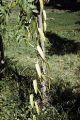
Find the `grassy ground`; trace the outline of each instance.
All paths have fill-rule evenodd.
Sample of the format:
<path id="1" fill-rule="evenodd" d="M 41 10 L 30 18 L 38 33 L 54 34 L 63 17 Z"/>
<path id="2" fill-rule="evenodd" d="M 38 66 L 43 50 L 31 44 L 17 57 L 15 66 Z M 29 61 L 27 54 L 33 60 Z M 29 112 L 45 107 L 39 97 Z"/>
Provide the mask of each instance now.
<path id="1" fill-rule="evenodd" d="M 47 52 L 48 52 L 48 60 L 51 67 L 51 76 L 53 76 L 55 82 L 55 78 L 57 80 L 62 79 L 60 80 L 69 81 L 73 83 L 71 84 L 75 84 L 75 82 L 79 82 L 80 76 L 79 71 L 80 73 L 80 52 L 79 54 L 80 48 L 80 27 L 79 23 L 80 15 L 79 17 L 80 12 L 70 12 L 61 10 L 56 10 L 50 9 L 52 10 L 47 10 L 47 14 L 48 18 L 47 22 L 48 26 L 47 31 L 47 37 L 50 43 L 50 45 Z"/>
<path id="2" fill-rule="evenodd" d="M 75 12 L 71 12 L 60 10 L 47 9 L 47 31 L 46 35 L 47 39 L 46 46 L 46 50 L 47 58 L 50 68 L 48 72 L 49 76 L 52 78 L 51 81 L 51 89 L 53 89 L 53 85 L 55 82 L 55 89 L 57 89 L 55 93 L 51 90 L 51 94 L 55 96 L 55 100 L 58 101 L 55 107 L 62 111 L 61 114 L 57 114 L 57 116 L 59 116 L 58 120 L 69 120 L 68 117 L 67 112 L 69 112 L 71 107 L 67 108 L 70 109 L 66 112 L 64 112 L 63 108 L 65 107 L 61 106 L 65 104 L 72 105 L 71 109 L 73 109 L 74 102 L 76 101 L 76 97 L 75 99 L 69 98 L 66 102 L 62 102 L 63 100 L 59 98 L 63 95 L 62 93 L 66 90 L 66 86 L 69 91 L 71 91 L 66 94 L 67 97 L 71 92 L 71 97 L 73 94 L 72 87 L 77 86 L 75 85 L 80 85 L 80 80 L 79 82 L 80 76 L 80 51 L 79 53 L 80 47 L 80 11 Z M 19 39 L 23 38 L 23 34 L 22 36 L 23 30 L 22 28 L 18 33 L 17 29 L 19 26 L 18 27 L 17 14 L 19 13 L 14 10 L 11 14 L 12 15 L 9 19 L 10 21 L 8 22 L 6 38 L 4 42 L 5 42 L 5 54 L 7 59 L 11 66 L 15 69 L 15 65 L 16 66 L 18 71 L 21 76 L 19 76 L 21 78 L 22 74 L 24 76 L 21 81 L 21 87 L 16 81 L 18 76 L 13 76 L 11 72 L 11 76 L 7 77 L 9 73 L 6 72 L 7 75 L 3 74 L 3 78 L 0 81 L 0 90 L 1 94 L 0 99 L 0 114 L 1 120 L 16 120 L 20 119 L 21 120 L 25 118 L 25 113 L 27 114 L 26 107 L 23 111 L 23 107 L 21 108 L 20 109 L 21 103 L 21 101 L 24 102 L 21 97 L 22 97 L 22 93 L 21 95 L 20 92 L 26 93 L 27 91 L 28 90 L 20 91 L 20 90 L 27 87 L 27 82 L 25 85 L 25 80 L 32 80 L 35 75 L 36 75 L 35 71 L 34 64 L 36 60 L 35 55 L 36 57 L 35 50 L 29 45 L 25 45 L 25 41 L 20 41 L 20 45 L 17 39 Z M 80 114 L 78 111 L 78 106 L 75 112 L 75 116 L 79 116 Z M 80 118 L 79 117 L 73 117 L 75 118 L 70 118 L 70 120 L 77 120 Z M 48 116 L 49 120 L 53 120 L 54 119 L 49 117 L 51 116 Z M 19 34 L 22 35 L 18 37 L 20 38 L 15 37 Z M 74 114 L 74 111 L 73 113 L 69 113 L 72 115 Z M 23 97 L 25 96 L 26 97 L 28 95 L 23 95 Z M 68 104 L 70 101 L 71 100 L 71 104 Z M 57 92 L 58 88 L 59 90 L 57 95 Z M 53 98 L 51 95 L 52 100 L 53 102 Z M 25 76 L 26 76 L 28 77 L 26 79 Z M 34 41 L 33 44 L 35 46 Z M 60 101 L 57 100 L 58 98 Z M 55 95 L 56 92 L 56 97 Z M 53 112 L 51 115 L 52 116 Z"/>

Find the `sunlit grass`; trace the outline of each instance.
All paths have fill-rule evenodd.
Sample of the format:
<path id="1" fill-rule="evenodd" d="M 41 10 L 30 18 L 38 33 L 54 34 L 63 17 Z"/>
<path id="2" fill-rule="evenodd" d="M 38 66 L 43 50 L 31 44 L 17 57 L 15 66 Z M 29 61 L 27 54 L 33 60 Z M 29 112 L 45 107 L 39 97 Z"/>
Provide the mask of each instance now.
<path id="1" fill-rule="evenodd" d="M 47 31 L 50 32 L 55 33 L 59 36 L 64 39 L 65 37 L 68 41 L 71 40 L 77 42 L 79 42 L 80 45 L 80 31 L 77 30 L 80 29 L 80 25 L 76 23 L 80 22 L 79 21 L 80 17 L 79 15 L 80 11 L 76 12 L 61 11 L 57 10 L 52 10 L 52 12 L 48 10 L 47 15 L 48 16 L 47 23 L 48 24 Z M 51 78 L 53 75 L 53 80 L 54 82 L 60 79 L 65 81 L 69 81 L 73 84 L 75 85 L 76 82 L 79 82 L 80 76 L 80 53 L 78 52 L 77 54 L 71 53 L 65 53 L 64 55 L 60 55 L 54 54 L 51 56 L 48 55 L 48 61 L 50 65 L 51 69 L 50 74 Z M 65 41 L 64 44 L 65 46 Z M 53 40 L 54 42 L 54 39 Z M 80 51 L 80 48 L 79 49 Z"/>

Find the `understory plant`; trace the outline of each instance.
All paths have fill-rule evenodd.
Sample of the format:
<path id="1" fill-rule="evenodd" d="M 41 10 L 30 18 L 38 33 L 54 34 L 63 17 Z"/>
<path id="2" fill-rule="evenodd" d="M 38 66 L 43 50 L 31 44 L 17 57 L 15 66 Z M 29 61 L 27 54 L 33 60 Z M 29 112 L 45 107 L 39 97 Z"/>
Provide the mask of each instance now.
<path id="1" fill-rule="evenodd" d="M 28 106 L 30 113 L 30 118 L 34 120 L 38 119 L 36 118 L 38 117 L 36 116 L 41 114 L 41 109 L 45 109 L 44 108 L 48 102 L 48 98 L 46 93 L 47 91 L 47 80 L 46 73 L 47 75 L 46 65 L 47 63 L 45 55 L 45 40 L 46 22 L 46 11 L 44 9 L 44 5 L 46 1 L 44 0 L 14 0 L 16 1 L 12 1 L 8 4 L 5 4 L 1 3 L 1 17 L 0 21 L 2 29 L 3 27 L 6 28 L 6 24 L 8 20 L 10 13 L 11 9 L 16 7 L 17 5 L 19 8 L 19 25 L 24 31 L 21 39 L 25 38 L 25 43 L 27 43 L 32 47 L 33 47 L 36 53 L 36 59 L 34 64 L 35 68 L 37 75 L 36 73 L 36 78 L 32 80 L 32 85 L 30 87 L 32 88 L 28 88 L 31 90 L 28 90 L 29 94 L 28 101 L 29 102 Z M 34 40 L 35 40 L 35 46 L 29 41 Z M 20 39 L 18 39 L 22 36 L 18 35 L 17 38 L 20 45 Z M 20 27 L 19 29 L 16 31 L 19 31 Z M 5 20 L 6 17 L 6 22 Z M 41 107 L 40 105 L 41 103 Z"/>

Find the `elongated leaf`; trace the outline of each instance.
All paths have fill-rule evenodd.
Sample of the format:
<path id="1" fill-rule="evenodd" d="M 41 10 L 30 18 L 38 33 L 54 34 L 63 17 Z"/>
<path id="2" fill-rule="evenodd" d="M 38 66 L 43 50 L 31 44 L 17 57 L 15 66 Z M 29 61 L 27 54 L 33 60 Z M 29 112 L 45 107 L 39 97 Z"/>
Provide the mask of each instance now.
<path id="1" fill-rule="evenodd" d="M 11 6 L 12 8 L 16 7 L 16 2 L 14 2 L 16 1 L 12 2 Z"/>
<path id="2" fill-rule="evenodd" d="M 47 28 L 47 26 L 45 20 L 43 24 L 44 32 L 45 32 Z"/>
<path id="3" fill-rule="evenodd" d="M 37 114 L 39 115 L 40 113 L 39 107 L 36 101 L 35 102 L 35 106 Z"/>
<path id="4" fill-rule="evenodd" d="M 45 60 L 45 57 L 43 52 L 40 46 L 38 44 L 37 49 L 38 51 L 41 57 L 41 58 Z"/>
<path id="5" fill-rule="evenodd" d="M 34 12 L 32 13 L 38 13 L 38 10 L 36 9 L 31 10 Z"/>
<path id="6" fill-rule="evenodd" d="M 34 114 L 33 116 L 33 120 L 36 120 L 36 116 Z"/>
<path id="7" fill-rule="evenodd" d="M 44 5 L 43 0 L 39 0 L 40 4 L 40 9 L 43 10 Z"/>
<path id="8" fill-rule="evenodd" d="M 41 28 L 38 28 L 38 31 L 40 35 L 41 40 L 45 41 L 45 36 Z"/>
<path id="9" fill-rule="evenodd" d="M 36 9 L 36 6 L 35 6 L 31 4 L 28 6 L 32 9 Z"/>
<path id="10" fill-rule="evenodd" d="M 46 16 L 46 12 L 47 11 L 43 10 L 43 18 L 46 22 L 47 17 Z"/>
<path id="11" fill-rule="evenodd" d="M 38 63 L 35 64 L 35 65 L 37 73 L 38 73 L 39 78 L 41 78 L 41 71 L 40 67 Z"/>
<path id="12" fill-rule="evenodd" d="M 34 0 L 28 0 L 28 3 L 30 3 L 34 2 Z"/>
<path id="13" fill-rule="evenodd" d="M 37 84 L 37 80 L 33 80 L 33 85 L 35 93 L 37 94 L 38 88 Z"/>
<path id="14" fill-rule="evenodd" d="M 33 95 L 32 93 L 30 96 L 30 103 L 33 109 L 34 106 Z"/>
<path id="15" fill-rule="evenodd" d="M 26 11 L 27 5 L 26 6 L 27 2 L 26 0 L 23 0 L 23 6 L 22 4 L 24 11 Z"/>

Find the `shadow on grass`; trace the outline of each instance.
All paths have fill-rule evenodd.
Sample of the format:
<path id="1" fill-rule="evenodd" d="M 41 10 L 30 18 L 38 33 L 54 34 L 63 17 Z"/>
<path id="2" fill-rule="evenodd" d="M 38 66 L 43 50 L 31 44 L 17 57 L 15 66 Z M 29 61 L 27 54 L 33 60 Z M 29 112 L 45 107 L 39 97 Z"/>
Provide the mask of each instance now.
<path id="1" fill-rule="evenodd" d="M 50 94 L 50 104 L 56 108 L 60 115 L 63 115 L 63 113 L 66 113 L 68 117 L 68 120 L 80 120 L 80 85 L 78 85 L 74 87 L 71 86 L 69 82 L 66 83 L 58 81 L 59 82 L 55 84 L 52 90 L 51 90 L 49 94 Z"/>
<path id="2" fill-rule="evenodd" d="M 6 58 L 5 60 L 6 60 L 5 70 L 0 74 L 2 76 L 0 76 L 2 80 L 4 78 L 5 80 L 6 75 L 9 79 L 9 83 L 10 81 L 15 81 L 15 83 L 16 87 L 15 87 L 18 94 L 19 101 L 18 105 L 18 109 L 22 112 L 18 115 L 18 117 L 20 120 L 25 119 L 20 115 L 23 114 L 27 109 L 26 120 L 29 116 L 30 118 L 30 112 L 28 107 L 29 105 L 29 97 L 30 93 L 34 91 L 33 88 L 33 81 L 35 77 L 35 73 L 36 75 L 34 68 L 31 68 L 29 65 L 26 70 L 26 74 L 24 75 L 23 75 L 20 73 L 22 69 L 23 68 L 19 68 L 20 71 L 19 72 L 16 66 L 16 62 L 12 62 L 10 59 Z M 13 88 L 14 86 L 14 82 L 13 83 Z"/>
<path id="3" fill-rule="evenodd" d="M 75 12 L 80 10 L 80 2 L 77 2 L 77 0 L 50 0 L 49 4 L 46 6 L 50 6 L 54 9 L 65 10 L 69 10 L 71 12 Z"/>
<path id="4" fill-rule="evenodd" d="M 80 32 L 80 28 L 78 28 L 74 30 L 76 30 L 76 31 Z"/>
<path id="5" fill-rule="evenodd" d="M 76 21 L 78 22 L 75 22 L 75 24 L 80 25 L 80 21 Z"/>
<path id="6" fill-rule="evenodd" d="M 48 32 L 47 31 L 46 36 L 51 44 L 49 48 L 48 49 L 48 54 L 51 55 L 55 54 L 59 55 L 70 54 L 70 53 L 77 54 L 80 50 L 80 42 L 75 42 L 77 41 L 66 39 L 68 38 L 63 38 L 54 33 L 50 32 Z"/>
<path id="7" fill-rule="evenodd" d="M 80 25 L 80 21 L 78 21 L 74 24 L 76 24 Z"/>
<path id="8" fill-rule="evenodd" d="M 76 29 L 76 31 L 80 32 L 80 21 L 76 21 L 78 22 L 75 22 L 75 24 L 79 25 L 79 28 Z"/>
<path id="9" fill-rule="evenodd" d="M 68 119 L 66 119 L 67 120 L 80 120 L 79 117 L 80 119 L 80 85 L 74 86 L 70 86 L 72 85 L 68 82 L 64 82 L 60 80 L 54 84 L 51 85 L 51 91 L 50 89 L 48 96 L 49 94 L 49 100 L 50 106 L 48 107 L 52 106 L 56 109 L 59 114 L 58 113 L 58 117 L 59 115 L 63 117 L 65 115 L 65 112 L 68 117 Z M 21 111 L 18 116 L 17 119 L 24 120 L 24 118 L 20 115 L 25 113 L 26 114 L 26 118 L 27 120 L 30 116 L 30 111 L 28 107 L 29 100 L 29 96 L 34 90 L 33 91 L 32 81 L 35 77 L 35 75 L 33 75 L 33 71 L 34 71 L 32 68 L 28 67 L 27 70 L 27 75 L 21 75 L 18 71 L 18 70 L 13 68 L 13 67 L 11 66 L 15 64 L 13 63 L 9 60 L 6 61 L 6 66 L 4 75 L 6 75 L 3 77 L 7 76 L 11 78 L 10 80 L 12 80 L 16 82 L 17 84 L 16 88 L 18 88 L 17 91 L 18 89 L 18 94 L 20 103 L 18 103 L 20 111 Z M 65 120 L 65 119 L 63 118 L 61 119 L 55 119 L 58 120 Z M 50 120 L 54 119 L 52 118 L 51 117 L 53 116 L 50 116 Z M 35 96 L 33 97 L 39 97 L 39 95 Z M 52 115 L 49 113 L 48 113 L 48 114 Z M 45 119 L 48 120 L 48 118 Z M 27 114 L 26 112 L 27 110 Z M 79 70 L 80 72 L 80 69 Z M 14 88 L 14 85 L 13 86 Z"/>

